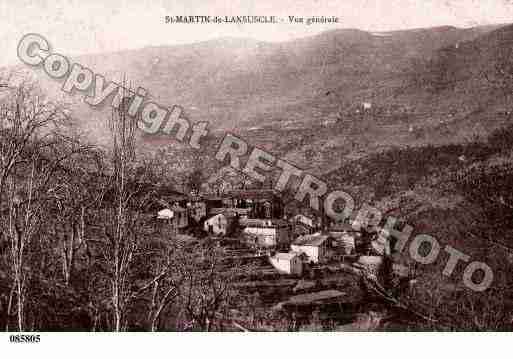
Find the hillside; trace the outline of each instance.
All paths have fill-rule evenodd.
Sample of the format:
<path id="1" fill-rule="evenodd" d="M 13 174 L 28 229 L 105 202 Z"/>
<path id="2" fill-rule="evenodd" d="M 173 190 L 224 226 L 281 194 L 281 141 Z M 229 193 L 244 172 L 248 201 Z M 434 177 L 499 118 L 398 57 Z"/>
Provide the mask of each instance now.
<path id="1" fill-rule="evenodd" d="M 375 83 L 362 86 L 359 91 L 353 89 L 359 84 L 345 85 L 343 75 L 332 80 L 343 84 L 331 86 L 331 92 L 342 94 L 338 99 L 343 114 L 342 121 L 312 121 L 307 128 L 285 130 L 276 126 L 272 128 L 279 134 L 268 135 L 270 129 L 248 131 L 245 135 L 255 139 L 258 144 L 265 145 L 267 137 L 282 138 L 282 142 L 289 143 L 289 147 L 278 145 L 278 150 L 290 160 L 312 170 L 326 172 L 337 168 L 346 162 L 394 147 L 434 145 L 441 146 L 472 141 L 478 138 L 483 138 L 492 131 L 509 123 L 509 117 L 511 96 L 505 94 L 509 90 L 498 80 L 497 71 L 502 67 L 512 69 L 511 55 L 513 55 L 513 26 L 507 26 L 473 37 L 468 33 L 461 40 L 433 50 L 425 50 L 422 56 L 401 58 L 393 64 L 402 71 L 382 73 L 376 70 L 358 78 L 361 82 L 371 77 L 376 78 Z M 322 96 L 311 102 L 321 119 L 333 120 L 335 96 Z M 355 105 L 364 101 L 372 102 L 374 108 L 365 115 L 355 115 Z M 399 39 L 405 37 L 411 41 L 416 31 L 396 34 Z M 454 30 L 443 28 L 441 33 L 450 33 Z"/>
<path id="2" fill-rule="evenodd" d="M 5 109 L 2 136 L 5 206 L 0 223 L 9 224 L 0 243 L 0 295 L 0 308 L 8 308 L 0 323 L 9 330 L 16 319 L 20 332 L 23 328 L 21 303 L 26 300 L 27 322 L 48 330 L 85 328 L 95 330 L 226 330 L 225 319 L 260 318 L 274 330 L 290 324 L 268 315 L 272 298 L 286 304 L 286 297 L 305 299 L 306 292 L 331 289 L 368 294 L 354 309 L 380 313 L 399 326 L 396 330 L 510 330 L 513 305 L 513 211 L 513 131 L 511 102 L 513 91 L 513 26 L 466 29 L 448 27 L 379 33 L 342 29 L 284 43 L 266 43 L 245 39 L 227 39 L 170 47 L 159 47 L 79 57 L 77 61 L 116 81 L 126 76 L 130 84 L 147 88 L 159 104 L 181 104 L 192 121 L 208 121 L 214 129 L 200 152 L 178 144 L 165 135 L 139 135 L 136 150 L 152 157 L 133 156 L 132 137 L 123 115 L 110 132 L 117 136 L 111 156 L 82 141 L 63 141 L 61 133 L 39 132 L 40 122 L 29 121 L 38 108 L 21 92 Z M 202 231 L 195 200 L 205 209 L 236 198 L 217 186 L 221 182 L 248 190 L 261 185 L 212 159 L 226 130 L 231 132 L 325 180 L 329 191 L 344 190 L 354 198 L 353 218 L 365 203 L 375 207 L 383 214 L 382 223 L 395 216 L 394 228 L 406 235 L 411 225 L 411 238 L 420 234 L 432 236 L 440 243 L 432 261 L 419 253 L 427 251 L 409 243 L 409 250 L 382 256 L 384 271 L 361 269 L 359 278 L 342 278 L 352 260 L 339 251 L 336 260 L 316 266 L 310 262 L 301 283 L 271 270 L 266 257 L 241 232 L 240 224 L 225 238 Z M 41 70 L 19 69 L 39 79 L 44 93 L 67 106 L 79 129 L 96 144 L 111 146 L 105 124 L 112 110 L 107 106 L 95 109 L 83 104 L 81 93 L 68 98 Z M 470 292 L 468 267 L 477 260 L 492 268 L 494 278 L 484 292 Z M 282 192 L 286 220 L 299 213 L 323 217 L 329 210 L 309 211 L 306 197 L 301 204 L 295 200 L 297 188 Z M 341 242 L 352 242 L 357 256 L 366 257 L 373 251 L 355 249 L 372 236 L 368 228 L 352 239 L 343 236 Z M 448 276 L 450 247 L 464 255 Z M 395 260 L 408 272 L 404 279 L 392 278 Z M 276 250 L 286 243 L 279 224 L 275 239 Z M 182 195 L 205 189 L 210 196 L 192 199 Z M 341 301 L 328 312 L 352 313 Z M 177 221 L 192 211 L 196 212 L 189 224 Z M 164 207 L 176 214 L 163 219 L 158 212 Z M 17 282 L 28 283 L 26 299 Z M 10 303 L 16 294 L 17 313 L 11 312 Z M 285 316 L 297 323 L 304 319 L 294 314 Z M 262 205 L 252 200 L 247 202 L 256 210 Z M 43 104 L 40 114 L 54 113 Z M 319 323 L 316 313 L 312 310 L 311 323 Z M 262 259 L 268 268 L 250 263 Z M 26 245 L 26 253 L 10 250 Z M 384 273 L 383 287 L 374 285 Z M 392 244 L 403 235 L 393 234 Z M 266 178 L 265 188 L 275 179 Z"/>
<path id="3" fill-rule="evenodd" d="M 208 121 L 212 128 L 240 133 L 253 144 L 263 146 L 303 167 L 324 172 L 337 168 L 347 160 L 357 158 L 394 146 L 411 146 L 429 144 L 445 144 L 464 141 L 476 135 L 483 135 L 504 123 L 504 102 L 482 74 L 491 71 L 497 56 L 497 44 L 508 45 L 513 33 L 512 27 L 487 26 L 467 29 L 447 27 L 376 33 L 348 29 L 330 31 L 314 36 L 281 43 L 270 43 L 238 38 L 228 38 L 185 45 L 153 47 L 107 54 L 95 54 L 78 57 L 77 61 L 110 79 L 119 80 L 125 75 L 133 85 L 145 87 L 160 104 L 183 106 L 192 121 Z M 43 72 L 32 73 L 50 96 L 68 104 L 79 125 L 96 142 L 108 144 L 104 123 L 109 114 L 108 109 L 96 110 L 84 104 L 80 95 L 70 98 L 60 91 L 60 83 L 49 79 Z M 144 136 L 140 142 L 142 150 L 151 152 L 170 143 L 166 137 Z M 355 107 L 364 102 L 372 102 L 373 111 L 365 116 L 354 116 Z M 343 121 L 335 122 L 341 112 Z M 339 154 L 334 162 L 333 152 Z"/>

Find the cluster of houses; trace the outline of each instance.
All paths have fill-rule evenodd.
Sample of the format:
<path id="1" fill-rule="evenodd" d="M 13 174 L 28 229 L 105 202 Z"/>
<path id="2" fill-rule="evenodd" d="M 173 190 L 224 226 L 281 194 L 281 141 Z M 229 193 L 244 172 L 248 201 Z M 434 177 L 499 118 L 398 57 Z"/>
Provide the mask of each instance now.
<path id="1" fill-rule="evenodd" d="M 234 227 L 241 228 L 243 233 L 250 237 L 254 237 L 262 247 L 270 248 L 281 247 L 290 243 L 291 238 L 313 233 L 320 227 L 320 221 L 301 214 L 295 216 L 287 220 L 284 213 L 284 205 L 279 192 L 267 189 L 259 190 L 232 190 L 217 196 L 212 195 L 192 196 L 176 193 L 158 201 L 157 220 L 177 231 L 184 231 L 193 225 L 200 226 L 207 233 L 216 236 L 225 236 L 231 234 Z"/>
<path id="2" fill-rule="evenodd" d="M 351 233 L 352 229 L 348 228 L 341 232 L 333 232 L 321 231 L 311 234 L 305 234 L 292 239 L 287 252 L 279 252 L 270 258 L 271 264 L 280 272 L 284 274 L 302 275 L 307 264 L 308 266 L 323 264 L 336 260 L 340 260 L 347 256 L 354 256 L 356 253 L 356 242 L 358 237 L 356 233 Z"/>
<path id="3" fill-rule="evenodd" d="M 383 263 L 383 256 L 388 250 L 370 239 L 370 235 L 355 231 L 349 224 L 343 223 L 326 225 L 318 218 L 300 214 L 288 219 L 284 216 L 284 205 L 278 191 L 265 190 L 234 190 L 218 196 L 194 196 L 176 195 L 160 204 L 167 205 L 158 212 L 157 219 L 169 225 L 176 231 L 182 231 L 193 225 L 202 228 L 204 232 L 214 236 L 228 236 L 237 234 L 241 239 L 269 257 L 269 261 L 279 273 L 300 276 L 308 266 L 320 265 L 335 261 L 339 262 L 345 258 L 357 258 L 357 265 L 375 270 Z"/>
<path id="4" fill-rule="evenodd" d="M 189 196 L 177 193 L 169 196 L 159 201 L 160 209 L 157 214 L 157 219 L 177 231 L 183 231 L 194 224 L 201 225 L 206 232 L 213 235 L 221 236 L 229 234 L 234 225 L 244 220 L 248 220 L 247 227 L 253 228 L 255 232 L 271 232 L 282 233 L 281 229 L 282 225 L 276 218 L 283 218 L 284 205 L 278 193 L 272 190 L 233 190 L 221 195 Z M 248 221 L 253 218 L 254 222 Z"/>
<path id="5" fill-rule="evenodd" d="M 337 224 L 325 230 L 310 234 L 302 235 L 291 240 L 288 250 L 279 251 L 269 258 L 270 262 L 278 272 L 288 275 L 301 276 L 309 268 L 342 263 L 349 263 L 353 269 L 364 272 L 378 279 L 387 276 L 398 279 L 412 278 L 415 274 L 415 268 L 402 256 L 391 252 L 390 242 L 383 243 L 377 239 L 376 233 L 365 233 L 357 232 L 348 224 Z"/>

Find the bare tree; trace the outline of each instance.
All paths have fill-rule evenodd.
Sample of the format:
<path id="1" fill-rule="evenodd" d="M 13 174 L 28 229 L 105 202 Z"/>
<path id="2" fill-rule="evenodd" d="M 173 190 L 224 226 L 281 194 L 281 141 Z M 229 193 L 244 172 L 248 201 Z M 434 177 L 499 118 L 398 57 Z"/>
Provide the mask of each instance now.
<path id="1" fill-rule="evenodd" d="M 92 216 L 90 212 L 99 204 L 104 193 L 102 179 L 96 174 L 100 171 L 98 154 L 89 146 L 77 145 L 75 155 L 68 158 L 64 167 L 54 175 L 55 186 L 50 194 L 52 204 L 51 208 L 56 215 L 48 223 L 51 227 L 54 238 L 58 239 L 61 255 L 62 270 L 65 284 L 68 285 L 73 271 L 77 251 L 87 245 L 86 231 L 87 219 Z"/>
<path id="2" fill-rule="evenodd" d="M 107 257 L 110 265 L 110 272 L 111 298 L 114 320 L 113 328 L 116 332 L 123 330 L 123 322 L 126 307 L 130 298 L 130 285 L 129 278 L 130 270 L 137 244 L 138 226 L 138 215 L 133 206 L 136 192 L 134 188 L 135 180 L 135 162 L 136 118 L 128 117 L 128 93 L 117 109 L 113 111 L 109 123 L 109 127 L 112 139 L 112 152 L 110 156 L 110 165 L 109 188 L 111 192 L 110 204 L 106 210 L 105 227 L 105 234 L 108 239 L 109 249 Z"/>
<path id="3" fill-rule="evenodd" d="M 175 264 L 176 248 L 175 243 L 164 240 L 160 241 L 153 241 L 151 244 L 151 260 L 143 259 L 149 263 L 148 274 L 149 279 L 133 295 L 134 298 L 140 297 L 145 293 L 148 302 L 147 317 L 148 325 L 148 329 L 153 332 L 158 331 L 161 327 L 163 316 L 169 309 L 179 296 L 184 277 Z"/>
<path id="4" fill-rule="evenodd" d="M 237 275 L 244 275 L 245 267 L 232 263 L 227 263 L 223 257 L 223 251 L 212 243 L 197 244 L 192 248 L 183 248 L 180 255 L 175 257 L 177 269 L 183 278 L 180 293 L 180 308 L 187 324 L 187 329 L 196 329 L 207 331 L 221 328 L 223 319 L 227 319 L 226 311 L 234 290 L 232 286 Z"/>

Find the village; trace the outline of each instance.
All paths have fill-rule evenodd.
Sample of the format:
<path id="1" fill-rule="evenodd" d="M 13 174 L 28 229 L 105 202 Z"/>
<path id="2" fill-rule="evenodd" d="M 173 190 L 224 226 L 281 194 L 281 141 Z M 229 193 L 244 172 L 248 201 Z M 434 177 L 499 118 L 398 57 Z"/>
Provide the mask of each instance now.
<path id="1" fill-rule="evenodd" d="M 394 290 L 410 290 L 415 282 L 415 265 L 391 250 L 391 243 L 383 243 L 377 240 L 377 232 L 371 228 L 356 230 L 348 223 L 334 223 L 323 217 L 300 213 L 290 216 L 286 216 L 285 205 L 278 191 L 268 189 L 238 189 L 215 195 L 190 195 L 175 193 L 158 202 L 162 208 L 157 211 L 155 219 L 160 232 L 173 236 L 209 238 L 225 249 L 228 257 L 255 264 L 251 276 L 235 284 L 237 288 L 259 294 L 269 308 L 279 311 L 299 326 L 301 318 L 307 321 L 315 313 L 321 312 L 326 321 L 339 323 L 338 330 L 359 330 L 367 328 L 376 318 L 369 318 L 369 309 L 382 302 L 379 291 Z M 364 323 L 354 321 L 364 313 Z M 376 312 L 370 311 L 372 317 Z M 269 330 L 276 329 L 270 325 Z"/>

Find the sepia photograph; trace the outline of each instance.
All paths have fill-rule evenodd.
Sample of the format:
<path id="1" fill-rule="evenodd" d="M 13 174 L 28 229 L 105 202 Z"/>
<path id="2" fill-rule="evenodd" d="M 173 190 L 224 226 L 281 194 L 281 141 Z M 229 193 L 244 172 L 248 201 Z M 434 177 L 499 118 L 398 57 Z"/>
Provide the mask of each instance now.
<path id="1" fill-rule="evenodd" d="M 223 331 L 255 338 L 248 346 L 262 345 L 279 331 L 299 340 L 293 345 L 332 351 L 315 338 L 329 339 L 342 345 L 360 337 L 364 346 L 372 333 L 387 333 L 392 341 L 395 333 L 511 332 L 513 324 L 513 2 L 504 0 L 362 0 L 276 1 L 126 0 L 104 1 L 46 0 L 0 1 L 0 234 L 0 327 L 5 333 L 1 346 L 33 349 L 71 332 L 92 343 L 104 333 L 127 332 L 125 339 L 139 345 L 156 337 L 169 344 L 182 338 L 172 333 L 194 332 L 194 347 Z"/>

